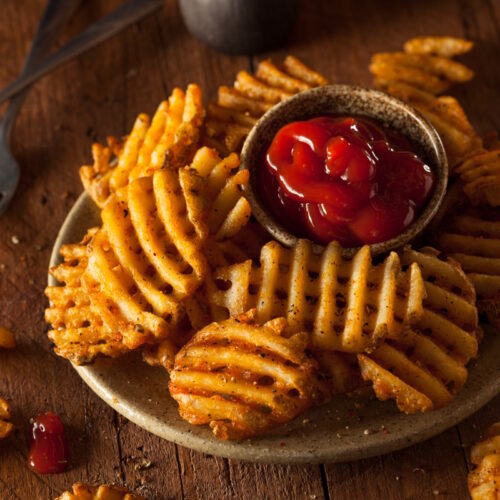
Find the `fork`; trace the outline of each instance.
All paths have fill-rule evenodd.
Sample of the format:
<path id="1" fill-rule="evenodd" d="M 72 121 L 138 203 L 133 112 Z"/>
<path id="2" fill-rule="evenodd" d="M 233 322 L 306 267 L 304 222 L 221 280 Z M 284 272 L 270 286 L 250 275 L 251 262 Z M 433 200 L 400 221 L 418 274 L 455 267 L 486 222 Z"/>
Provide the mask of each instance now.
<path id="1" fill-rule="evenodd" d="M 74 11 L 81 0 L 50 0 L 44 14 L 26 62 L 20 77 L 0 92 L 0 102 L 13 96 L 0 127 L 0 216 L 4 213 L 14 194 L 19 181 L 20 173 L 19 166 L 9 150 L 9 141 L 11 129 L 25 95 L 30 85 L 53 69 L 100 43 L 159 8 L 163 4 L 162 0 L 130 0 L 110 14 L 99 20 L 69 42 L 57 52 L 47 57 L 48 50 L 54 39 L 56 31 Z"/>
<path id="2" fill-rule="evenodd" d="M 60 28 L 72 15 L 82 0 L 49 0 L 42 17 L 23 68 L 21 76 L 26 74 L 41 61 L 45 58 L 58 34 Z M 12 98 L 6 110 L 0 126 L 0 216 L 5 211 L 15 191 L 19 181 L 20 173 L 18 165 L 9 148 L 9 143 L 12 127 L 29 88 L 26 88 Z"/>

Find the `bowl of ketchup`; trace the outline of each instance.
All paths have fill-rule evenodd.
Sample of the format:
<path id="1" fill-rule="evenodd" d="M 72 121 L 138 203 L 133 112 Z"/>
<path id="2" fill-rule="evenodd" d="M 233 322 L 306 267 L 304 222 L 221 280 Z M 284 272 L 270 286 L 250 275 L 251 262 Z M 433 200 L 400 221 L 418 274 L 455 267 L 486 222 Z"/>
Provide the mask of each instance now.
<path id="1" fill-rule="evenodd" d="M 321 247 L 336 239 L 345 250 L 345 256 L 351 255 L 361 246 L 369 243 L 373 255 L 379 255 L 404 245 L 421 233 L 436 213 L 445 194 L 448 175 L 446 155 L 441 140 L 432 125 L 410 106 L 381 92 L 347 85 L 333 85 L 316 88 L 297 95 L 275 106 L 262 117 L 250 133 L 243 147 L 240 167 L 250 170 L 250 181 L 245 191 L 256 218 L 277 240 L 287 246 L 292 246 L 298 238 L 308 238 Z"/>

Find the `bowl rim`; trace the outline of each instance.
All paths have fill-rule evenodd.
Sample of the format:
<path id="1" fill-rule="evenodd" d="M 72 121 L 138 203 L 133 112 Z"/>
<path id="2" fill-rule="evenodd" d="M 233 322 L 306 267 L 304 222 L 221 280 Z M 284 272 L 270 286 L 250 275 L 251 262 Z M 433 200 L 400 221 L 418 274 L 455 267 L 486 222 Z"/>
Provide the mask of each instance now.
<path id="1" fill-rule="evenodd" d="M 279 242 L 287 247 L 292 247 L 300 238 L 293 234 L 278 222 L 274 218 L 264 206 L 254 189 L 252 181 L 253 170 L 250 164 L 249 156 L 258 141 L 262 128 L 271 120 L 276 119 L 284 110 L 298 101 L 307 100 L 316 95 L 320 96 L 332 93 L 336 95 L 366 96 L 383 102 L 394 108 L 398 108 L 408 115 L 418 126 L 428 138 L 437 160 L 436 164 L 431 166 L 437 174 L 433 192 L 420 214 L 403 232 L 390 239 L 369 245 L 373 256 L 386 254 L 407 244 L 424 231 L 439 209 L 446 193 L 449 173 L 447 157 L 442 141 L 436 129 L 424 116 L 409 104 L 384 92 L 377 90 L 360 86 L 343 84 L 329 84 L 301 92 L 277 104 L 267 111 L 256 123 L 252 128 L 243 145 L 240 157 L 240 169 L 248 169 L 250 173 L 250 180 L 242 191 L 252 207 L 252 214 L 263 227 Z M 351 257 L 362 247 L 349 247 L 342 250 L 344 257 Z M 325 249 L 326 245 L 313 243 L 313 251 L 320 252 Z M 371 115 L 355 112 L 355 116 L 366 116 L 377 120 L 376 114 Z M 420 142 L 413 137 L 408 137 L 413 143 Z M 323 114 L 328 115 L 328 111 Z"/>

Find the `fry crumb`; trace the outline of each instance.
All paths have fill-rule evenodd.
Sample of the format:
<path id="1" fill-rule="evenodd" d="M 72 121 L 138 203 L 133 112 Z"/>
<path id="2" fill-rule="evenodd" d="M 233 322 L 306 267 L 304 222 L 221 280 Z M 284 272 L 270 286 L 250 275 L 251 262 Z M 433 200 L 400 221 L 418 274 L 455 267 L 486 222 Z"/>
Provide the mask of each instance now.
<path id="1" fill-rule="evenodd" d="M 11 238 L 12 243 L 16 245 L 20 243 L 19 237 L 17 235 L 13 235 Z"/>

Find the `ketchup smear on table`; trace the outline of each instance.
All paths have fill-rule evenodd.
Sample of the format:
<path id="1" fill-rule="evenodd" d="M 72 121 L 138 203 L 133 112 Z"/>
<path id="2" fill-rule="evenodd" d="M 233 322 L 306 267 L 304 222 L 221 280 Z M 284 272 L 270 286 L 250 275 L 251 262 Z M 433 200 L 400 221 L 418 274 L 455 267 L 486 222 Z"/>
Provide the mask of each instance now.
<path id="1" fill-rule="evenodd" d="M 318 243 L 326 244 L 335 239 L 345 247 L 382 242 L 398 235 L 413 222 L 429 197 L 433 187 L 435 178 L 431 169 L 414 153 L 408 140 L 403 136 L 365 117 L 325 116 L 309 120 L 290 123 L 278 131 L 257 171 L 260 196 L 277 221 L 297 236 L 309 238 Z"/>
<path id="2" fill-rule="evenodd" d="M 32 422 L 31 427 L 31 447 L 28 458 L 28 463 L 31 469 L 40 474 L 52 474 L 64 472 L 68 465 L 68 450 L 66 440 L 64 434 L 64 428 L 59 416 L 51 412 L 38 415 Z"/>

